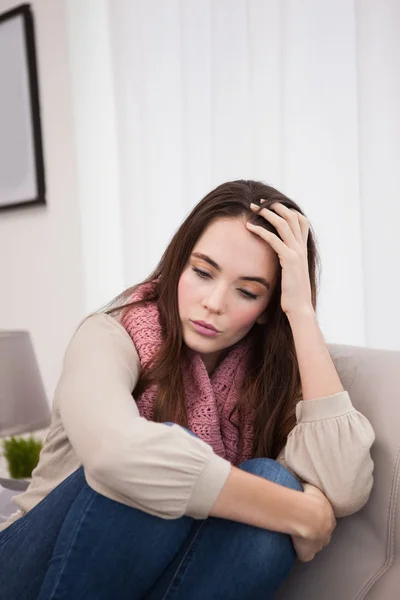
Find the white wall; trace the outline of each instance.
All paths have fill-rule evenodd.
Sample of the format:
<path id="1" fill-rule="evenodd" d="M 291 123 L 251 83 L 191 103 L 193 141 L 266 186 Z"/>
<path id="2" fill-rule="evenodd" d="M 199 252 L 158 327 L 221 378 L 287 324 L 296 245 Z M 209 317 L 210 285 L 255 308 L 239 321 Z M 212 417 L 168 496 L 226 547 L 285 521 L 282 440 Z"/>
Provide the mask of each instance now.
<path id="1" fill-rule="evenodd" d="M 77 193 L 76 154 L 74 142 L 71 89 L 65 9 L 64 0 L 32 0 L 36 29 L 36 37 L 47 194 L 47 205 L 43 207 L 32 207 L 0 213 L 0 329 L 25 329 L 30 330 L 50 403 L 60 371 L 62 357 L 67 343 L 85 310 L 80 233 L 80 217 Z M 10 0 L 0 0 L 0 13 L 19 4 Z"/>
<path id="2" fill-rule="evenodd" d="M 354 5 L 350 0 L 318 1 L 265 0 L 171 1 L 120 0 L 109 4 L 120 159 L 120 199 L 122 212 L 126 285 L 141 278 L 153 268 L 172 234 L 186 213 L 214 186 L 231 179 L 262 179 L 291 196 L 302 206 L 316 230 L 323 264 L 319 317 L 325 335 L 331 343 L 366 344 L 360 213 L 356 67 Z"/>
<path id="3" fill-rule="evenodd" d="M 114 85 L 111 59 L 109 17 L 107 0 L 65 0 L 69 45 L 69 57 L 71 68 L 71 86 L 73 106 L 75 145 L 77 156 L 77 184 L 82 230 L 82 264 L 84 279 L 85 312 L 89 313 L 100 308 L 121 292 L 124 287 L 120 204 L 119 199 L 119 173 L 114 98 Z"/>
<path id="4" fill-rule="evenodd" d="M 236 178 L 258 178 L 278 187 L 302 206 L 316 231 L 323 264 L 318 319 L 328 342 L 400 349 L 400 320 L 397 309 L 400 303 L 398 229 L 400 218 L 397 178 L 400 165 L 400 3 L 396 0 L 301 0 L 203 0 L 200 4 L 189 0 L 108 0 L 115 85 L 115 102 L 117 119 L 125 285 L 138 281 L 154 267 L 173 232 L 193 205 L 215 185 Z"/>
<path id="5" fill-rule="evenodd" d="M 360 193 L 362 200 L 362 221 L 363 249 L 365 269 L 364 276 L 366 328 L 367 338 L 374 346 L 400 349 L 400 267 L 400 202 L 399 198 L 400 148 L 400 2 L 396 0 L 356 0 L 359 118 Z"/>

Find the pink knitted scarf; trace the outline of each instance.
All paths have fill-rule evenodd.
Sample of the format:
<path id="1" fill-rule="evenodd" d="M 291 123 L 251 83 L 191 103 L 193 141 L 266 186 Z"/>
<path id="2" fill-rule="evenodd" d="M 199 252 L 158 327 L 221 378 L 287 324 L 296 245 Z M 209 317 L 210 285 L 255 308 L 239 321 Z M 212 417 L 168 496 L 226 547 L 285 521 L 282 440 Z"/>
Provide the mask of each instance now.
<path id="1" fill-rule="evenodd" d="M 189 429 L 205 442 L 209 443 L 218 455 L 228 460 L 234 465 L 238 465 L 252 457 L 253 431 L 251 413 L 246 416 L 239 416 L 237 411 L 229 418 L 231 412 L 238 402 L 241 388 L 246 371 L 251 342 L 249 338 L 235 344 L 210 376 L 199 354 L 188 349 L 188 361 L 183 363 L 183 378 Z M 159 348 L 162 340 L 158 308 L 155 301 L 144 305 L 132 307 L 124 312 L 121 321 L 133 341 L 138 352 L 142 368 L 152 360 Z M 136 399 L 140 415 L 151 421 L 156 395 L 156 385 L 151 385 Z M 138 300 L 143 296 L 137 288 L 129 301 Z"/>

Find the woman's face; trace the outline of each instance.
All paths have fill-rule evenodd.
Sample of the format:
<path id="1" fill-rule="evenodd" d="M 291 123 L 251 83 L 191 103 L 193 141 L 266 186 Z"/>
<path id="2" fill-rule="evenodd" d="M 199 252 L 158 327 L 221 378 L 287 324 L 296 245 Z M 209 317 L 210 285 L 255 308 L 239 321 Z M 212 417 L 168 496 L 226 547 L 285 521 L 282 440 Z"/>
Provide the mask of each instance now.
<path id="1" fill-rule="evenodd" d="M 225 350 L 243 338 L 256 322 L 264 322 L 266 310 L 276 283 L 279 271 L 279 262 L 276 252 L 265 242 L 247 230 L 244 219 L 234 218 L 220 218 L 211 223 L 197 242 L 179 280 L 178 289 L 178 306 L 184 341 L 189 348 L 200 353 L 209 373 L 214 370 Z M 197 322 L 201 321 L 216 328 L 218 332 L 210 336 Z"/>

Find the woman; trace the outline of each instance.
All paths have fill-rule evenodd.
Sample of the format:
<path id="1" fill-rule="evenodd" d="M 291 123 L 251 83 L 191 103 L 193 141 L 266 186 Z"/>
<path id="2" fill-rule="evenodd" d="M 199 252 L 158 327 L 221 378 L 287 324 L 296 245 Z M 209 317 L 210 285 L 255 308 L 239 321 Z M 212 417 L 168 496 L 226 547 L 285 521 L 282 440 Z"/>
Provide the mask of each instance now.
<path id="1" fill-rule="evenodd" d="M 338 377 L 315 317 L 317 250 L 309 222 L 295 203 L 270 186 L 255 181 L 234 181 L 217 187 L 194 208 L 173 238 L 154 273 L 146 281 L 123 292 L 103 314 L 93 315 L 84 321 L 69 344 L 53 404 L 52 425 L 28 490 L 14 499 L 20 508 L 0 534 L 0 599 L 52 599 L 128 600 L 271 599 L 297 558 L 307 562 L 330 541 L 336 518 L 354 513 L 365 504 L 371 491 L 373 466 L 369 452 L 375 436 L 367 419 L 355 410 Z"/>

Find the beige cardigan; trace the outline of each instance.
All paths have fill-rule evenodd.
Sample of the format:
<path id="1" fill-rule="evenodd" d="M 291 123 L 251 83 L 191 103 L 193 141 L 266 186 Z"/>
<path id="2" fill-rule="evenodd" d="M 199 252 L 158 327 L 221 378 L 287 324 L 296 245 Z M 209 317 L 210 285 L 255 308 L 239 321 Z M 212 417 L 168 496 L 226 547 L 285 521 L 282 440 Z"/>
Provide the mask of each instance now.
<path id="1" fill-rule="evenodd" d="M 162 518 L 171 519 L 186 515 L 200 519 L 207 517 L 229 474 L 230 463 L 215 454 L 210 446 L 177 425 L 170 427 L 143 419 L 131 395 L 140 374 L 139 357 L 131 339 L 120 323 L 110 315 L 100 314 L 89 317 L 74 335 L 66 351 L 61 377 L 56 389 L 52 409 L 52 422 L 28 489 L 14 498 L 14 502 L 20 509 L 0 526 L 1 531 L 29 511 L 68 476 L 83 464 L 88 485 L 105 496 Z M 278 460 L 287 466 L 301 479 L 319 487 L 331 502 L 337 517 L 347 515 L 360 509 L 368 501 L 373 481 L 373 464 L 369 453 L 375 435 L 368 420 L 354 408 L 347 392 L 341 392 L 332 396 L 299 402 L 297 406 L 297 424 L 289 436 L 287 443 Z"/>

